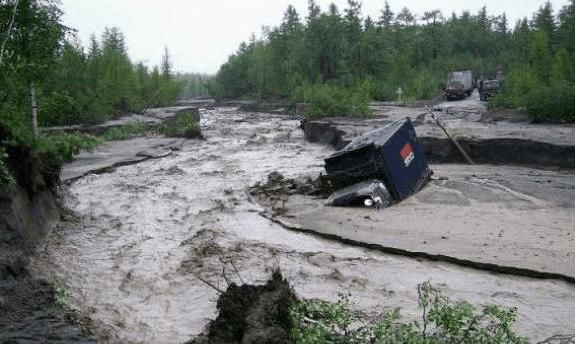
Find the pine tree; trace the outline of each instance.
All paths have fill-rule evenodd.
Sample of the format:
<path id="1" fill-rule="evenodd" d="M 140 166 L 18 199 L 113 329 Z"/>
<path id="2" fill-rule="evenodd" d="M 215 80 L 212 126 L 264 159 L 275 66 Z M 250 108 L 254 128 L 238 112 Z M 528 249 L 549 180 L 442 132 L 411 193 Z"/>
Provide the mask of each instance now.
<path id="1" fill-rule="evenodd" d="M 546 33 L 548 38 L 552 38 L 553 35 L 556 29 L 556 25 L 552 7 L 551 3 L 548 0 L 539 10 L 534 16 L 532 24 L 535 29 Z"/>
<path id="2" fill-rule="evenodd" d="M 394 12 L 390 9 L 389 3 L 386 0 L 384 10 L 381 11 L 381 15 L 379 21 L 379 25 L 385 28 L 390 28 L 392 23 L 393 19 L 395 16 Z"/>
<path id="3" fill-rule="evenodd" d="M 400 23 L 407 27 L 413 25 L 415 22 L 415 17 L 410 10 L 406 7 L 404 7 L 401 12 L 397 15 L 396 20 Z"/>
<path id="4" fill-rule="evenodd" d="M 318 18 L 321 13 L 321 9 L 320 8 L 315 1 L 316 0 L 308 0 L 308 15 L 307 20 L 310 21 L 311 21 Z"/>
<path id="5" fill-rule="evenodd" d="M 529 64 L 535 75 L 540 81 L 546 85 L 548 85 L 550 80 L 550 67 L 552 64 L 552 57 L 549 48 L 549 39 L 545 31 L 538 31 L 534 33 L 529 46 Z"/>
<path id="6" fill-rule="evenodd" d="M 161 70 L 162 76 L 167 80 L 171 79 L 172 73 L 172 64 L 170 55 L 167 47 L 164 47 L 164 53 L 162 57 Z"/>

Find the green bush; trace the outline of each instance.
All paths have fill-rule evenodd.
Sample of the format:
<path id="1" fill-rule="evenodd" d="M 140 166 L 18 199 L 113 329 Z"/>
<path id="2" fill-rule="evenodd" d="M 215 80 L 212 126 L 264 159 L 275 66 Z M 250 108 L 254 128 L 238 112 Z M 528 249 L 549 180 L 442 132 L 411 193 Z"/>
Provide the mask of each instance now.
<path id="1" fill-rule="evenodd" d="M 44 135 L 39 136 L 34 143 L 34 151 L 38 154 L 46 158 L 50 162 L 58 165 L 73 159 L 73 156 L 83 150 L 93 150 L 98 144 L 104 143 L 102 139 L 91 135 L 76 133 L 73 134 L 67 133 L 52 135 L 48 136 Z"/>
<path id="2" fill-rule="evenodd" d="M 201 130 L 200 126 L 198 122 L 198 114 L 191 111 L 177 113 L 174 118 L 169 120 L 162 126 L 161 131 L 164 135 L 171 137 L 194 138 L 201 137 Z"/>
<path id="3" fill-rule="evenodd" d="M 337 85 L 327 84 L 317 84 L 305 86 L 296 92 L 298 98 L 307 104 L 306 115 L 311 118 L 315 118 L 337 116 L 343 116 L 364 117 L 370 114 L 369 104 L 371 89 L 371 84 L 367 82 L 363 82 L 351 87 L 345 87 Z"/>
<path id="4" fill-rule="evenodd" d="M 532 90 L 529 94 L 526 106 L 527 108 L 527 112 L 531 118 L 537 121 L 544 121 L 555 120 L 575 122 L 575 87 L 566 85 L 554 85 L 550 87 L 542 87 Z"/>
<path id="5" fill-rule="evenodd" d="M 360 315 L 352 313 L 348 308 L 348 301 L 344 298 L 336 304 L 315 300 L 299 301 L 292 306 L 290 313 L 293 326 L 291 332 L 292 340 L 297 344 L 326 343 L 407 343 L 434 344 L 455 343 L 478 344 L 527 343 L 526 339 L 514 333 L 512 326 L 516 319 L 516 309 L 504 309 L 494 305 L 483 307 L 482 312 L 477 312 L 474 306 L 466 302 L 453 302 L 436 290 L 428 283 L 424 283 L 419 286 L 419 305 L 422 310 L 422 321 L 407 324 L 399 322 L 399 310 L 384 313 L 378 320 L 366 319 Z"/>
<path id="6" fill-rule="evenodd" d="M 125 140 L 130 139 L 136 137 L 144 136 L 151 132 L 151 129 L 144 123 L 139 121 L 135 121 L 120 127 L 115 127 L 109 129 L 100 137 L 106 141 L 112 141 Z"/>

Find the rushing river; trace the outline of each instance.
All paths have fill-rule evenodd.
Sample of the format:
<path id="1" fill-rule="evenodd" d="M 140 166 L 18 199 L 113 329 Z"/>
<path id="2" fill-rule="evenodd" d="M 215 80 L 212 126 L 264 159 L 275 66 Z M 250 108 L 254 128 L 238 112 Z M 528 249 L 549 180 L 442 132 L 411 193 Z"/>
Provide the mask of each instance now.
<path id="1" fill-rule="evenodd" d="M 200 332 L 210 319 L 215 316 L 217 292 L 198 278 L 224 289 L 227 281 L 258 283 L 265 281 L 271 268 L 280 267 L 293 284 L 299 296 L 336 301 L 341 293 L 351 293 L 350 299 L 354 308 L 370 313 L 400 307 L 406 320 L 413 320 L 421 316 L 417 306 L 417 284 L 428 280 L 453 299 L 465 299 L 477 305 L 494 303 L 518 308 L 517 330 L 535 339 L 542 339 L 557 333 L 575 332 L 575 286 L 560 281 L 531 279 L 479 271 L 448 264 L 389 255 L 289 231 L 259 216 L 260 207 L 249 200 L 245 188 L 259 181 L 265 181 L 269 172 L 278 171 L 288 177 L 319 174 L 322 170 L 322 159 L 331 152 L 330 148 L 305 142 L 298 121 L 275 115 L 241 113 L 229 107 L 202 111 L 202 126 L 206 141 L 193 140 L 185 143 L 181 150 L 168 157 L 119 168 L 110 173 L 85 177 L 73 183 L 66 192 L 65 204 L 73 211 L 52 233 L 31 265 L 37 275 L 67 288 L 70 294 L 68 302 L 91 320 L 96 336 L 103 342 L 128 343 L 181 343 Z"/>

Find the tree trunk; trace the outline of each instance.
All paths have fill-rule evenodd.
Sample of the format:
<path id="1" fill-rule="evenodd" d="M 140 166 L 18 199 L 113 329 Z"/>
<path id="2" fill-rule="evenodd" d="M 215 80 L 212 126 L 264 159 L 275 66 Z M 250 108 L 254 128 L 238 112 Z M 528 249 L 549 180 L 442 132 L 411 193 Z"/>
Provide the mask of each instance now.
<path id="1" fill-rule="evenodd" d="M 30 82 L 29 85 L 30 102 L 31 106 L 31 115 L 32 131 L 35 139 L 38 135 L 38 128 L 37 113 L 37 109 L 36 92 L 34 82 Z"/>

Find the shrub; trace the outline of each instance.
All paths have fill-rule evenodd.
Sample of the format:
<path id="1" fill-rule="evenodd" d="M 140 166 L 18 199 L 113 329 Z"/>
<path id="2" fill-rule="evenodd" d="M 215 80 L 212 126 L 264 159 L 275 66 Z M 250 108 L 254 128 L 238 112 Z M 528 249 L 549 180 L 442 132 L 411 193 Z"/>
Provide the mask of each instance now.
<path id="1" fill-rule="evenodd" d="M 310 86 L 306 86 L 296 92 L 297 96 L 307 104 L 306 115 L 312 118 L 328 117 L 333 116 L 349 116 L 362 117 L 370 114 L 369 104 L 370 96 L 370 83 L 361 83 L 349 88 L 336 85 L 326 84 L 315 84 Z"/>
<path id="2" fill-rule="evenodd" d="M 566 85 L 552 85 L 554 86 L 536 88 L 530 92 L 526 106 L 529 116 L 536 121 L 552 121 L 557 120 L 575 122 L 575 87 Z"/>
<path id="3" fill-rule="evenodd" d="M 186 111 L 177 113 L 172 119 L 166 121 L 161 130 L 164 135 L 172 137 L 193 138 L 201 137 L 201 131 L 199 123 L 198 114 L 193 111 Z"/>
<path id="4" fill-rule="evenodd" d="M 419 305 L 422 310 L 422 321 L 407 324 L 399 322 L 399 310 L 384 313 L 380 318 L 374 321 L 350 312 L 348 308 L 348 302 L 345 298 L 336 304 L 316 300 L 300 301 L 294 304 L 290 311 L 293 326 L 291 334 L 294 343 L 413 343 L 430 344 L 457 343 L 511 343 L 515 344 L 526 343 L 526 339 L 515 334 L 512 329 L 512 325 L 516 319 L 516 309 L 504 309 L 494 305 L 486 306 L 478 314 L 474 306 L 466 302 L 454 302 L 442 295 L 428 283 L 423 283 L 418 287 L 419 295 Z"/>
<path id="5" fill-rule="evenodd" d="M 91 150 L 104 141 L 100 138 L 87 134 L 73 133 L 75 134 L 66 133 L 49 136 L 41 135 L 36 139 L 34 145 L 34 151 L 45 158 L 51 163 L 59 165 L 65 162 L 72 160 L 73 156 L 83 150 Z"/>
<path id="6" fill-rule="evenodd" d="M 139 121 L 135 121 L 120 127 L 114 127 L 107 130 L 102 136 L 100 137 L 106 141 L 115 141 L 131 139 L 132 138 L 147 135 L 152 130 L 144 123 Z"/>

